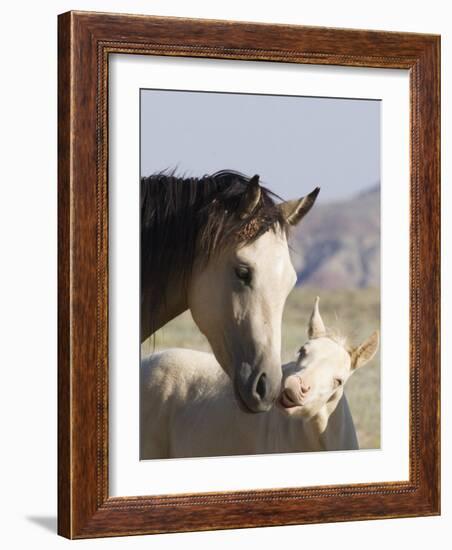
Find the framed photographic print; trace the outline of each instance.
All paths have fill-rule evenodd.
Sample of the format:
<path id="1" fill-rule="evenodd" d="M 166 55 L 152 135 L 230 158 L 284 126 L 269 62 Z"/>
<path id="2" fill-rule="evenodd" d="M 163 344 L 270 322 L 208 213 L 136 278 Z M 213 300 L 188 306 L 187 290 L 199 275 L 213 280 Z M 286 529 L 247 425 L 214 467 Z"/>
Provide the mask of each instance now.
<path id="1" fill-rule="evenodd" d="M 59 534 L 77 538 L 430 515 L 440 514 L 439 460 L 439 206 L 439 36 L 82 12 L 59 15 L 59 428 Z"/>

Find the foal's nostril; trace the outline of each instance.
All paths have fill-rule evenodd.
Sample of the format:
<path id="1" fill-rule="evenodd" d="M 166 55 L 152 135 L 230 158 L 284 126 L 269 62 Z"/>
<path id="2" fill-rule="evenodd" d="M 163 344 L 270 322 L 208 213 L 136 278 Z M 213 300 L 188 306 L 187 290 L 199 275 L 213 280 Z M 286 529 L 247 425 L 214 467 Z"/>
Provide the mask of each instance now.
<path id="1" fill-rule="evenodd" d="M 262 400 L 265 398 L 267 391 L 266 373 L 263 373 L 262 374 L 259 378 L 256 385 L 256 392 Z"/>
<path id="2" fill-rule="evenodd" d="M 310 390 L 310 386 L 303 383 L 301 385 L 301 390 L 303 394 L 308 392 Z"/>

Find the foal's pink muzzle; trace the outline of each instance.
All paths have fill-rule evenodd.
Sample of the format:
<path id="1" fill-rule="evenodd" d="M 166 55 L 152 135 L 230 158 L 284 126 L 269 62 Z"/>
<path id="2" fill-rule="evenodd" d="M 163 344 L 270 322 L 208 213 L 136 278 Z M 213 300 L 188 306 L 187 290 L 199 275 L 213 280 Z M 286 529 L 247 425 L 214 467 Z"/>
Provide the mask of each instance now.
<path id="1" fill-rule="evenodd" d="M 300 375 L 291 375 L 283 382 L 283 390 L 280 397 L 280 404 L 285 408 L 290 408 L 303 405 L 306 397 L 310 390 L 310 386 L 305 383 Z"/>

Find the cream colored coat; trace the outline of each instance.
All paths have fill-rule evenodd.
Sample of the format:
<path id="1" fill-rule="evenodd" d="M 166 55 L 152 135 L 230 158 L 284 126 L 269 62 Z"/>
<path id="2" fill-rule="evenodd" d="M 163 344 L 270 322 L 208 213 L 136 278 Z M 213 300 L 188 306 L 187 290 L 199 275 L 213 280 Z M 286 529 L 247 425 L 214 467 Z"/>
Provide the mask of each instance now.
<path id="1" fill-rule="evenodd" d="M 233 389 L 226 375 L 211 354 L 183 349 L 174 349 L 150 356 L 144 360 L 141 369 L 140 459 L 275 453 L 347 449 L 358 449 L 355 429 L 346 398 L 342 391 L 316 415 L 310 419 L 287 414 L 281 407 L 275 405 L 269 412 L 252 415 L 240 409 L 233 395 Z M 295 366 L 295 362 L 283 366 L 283 373 L 290 372 Z M 325 416 L 329 418 L 326 427 L 320 432 Z"/>
<path id="2" fill-rule="evenodd" d="M 359 448 L 356 431 L 344 391 L 345 384 L 354 371 L 371 360 L 378 349 L 379 340 L 376 332 L 356 348 L 345 347 L 345 341 L 328 334 L 321 319 L 317 297 L 308 327 L 309 340 L 300 348 L 298 361 L 282 365 L 283 377 L 280 395 L 275 406 L 268 412 L 251 415 L 239 406 L 227 376 L 212 354 L 184 349 L 173 349 L 144 358 L 141 368 L 140 393 L 140 459 L 317 451 L 350 450 Z"/>

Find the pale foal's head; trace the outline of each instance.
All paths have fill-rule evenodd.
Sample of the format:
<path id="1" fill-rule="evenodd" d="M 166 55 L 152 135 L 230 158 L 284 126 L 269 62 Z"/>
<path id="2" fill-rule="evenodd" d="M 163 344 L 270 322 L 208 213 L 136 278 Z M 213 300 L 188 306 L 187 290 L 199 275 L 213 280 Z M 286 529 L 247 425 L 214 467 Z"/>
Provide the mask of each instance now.
<path id="1" fill-rule="evenodd" d="M 315 416 L 328 402 L 340 397 L 343 391 L 344 386 L 352 374 L 358 369 L 370 361 L 375 355 L 379 346 L 379 335 L 377 330 L 370 335 L 365 341 L 355 348 L 350 348 L 345 345 L 345 340 L 329 334 L 325 327 L 319 312 L 319 299 L 317 296 L 308 327 L 308 340 L 300 349 L 295 371 L 287 375 L 283 381 L 282 390 L 279 402 L 284 411 L 291 415 L 301 415 L 307 418 Z"/>

